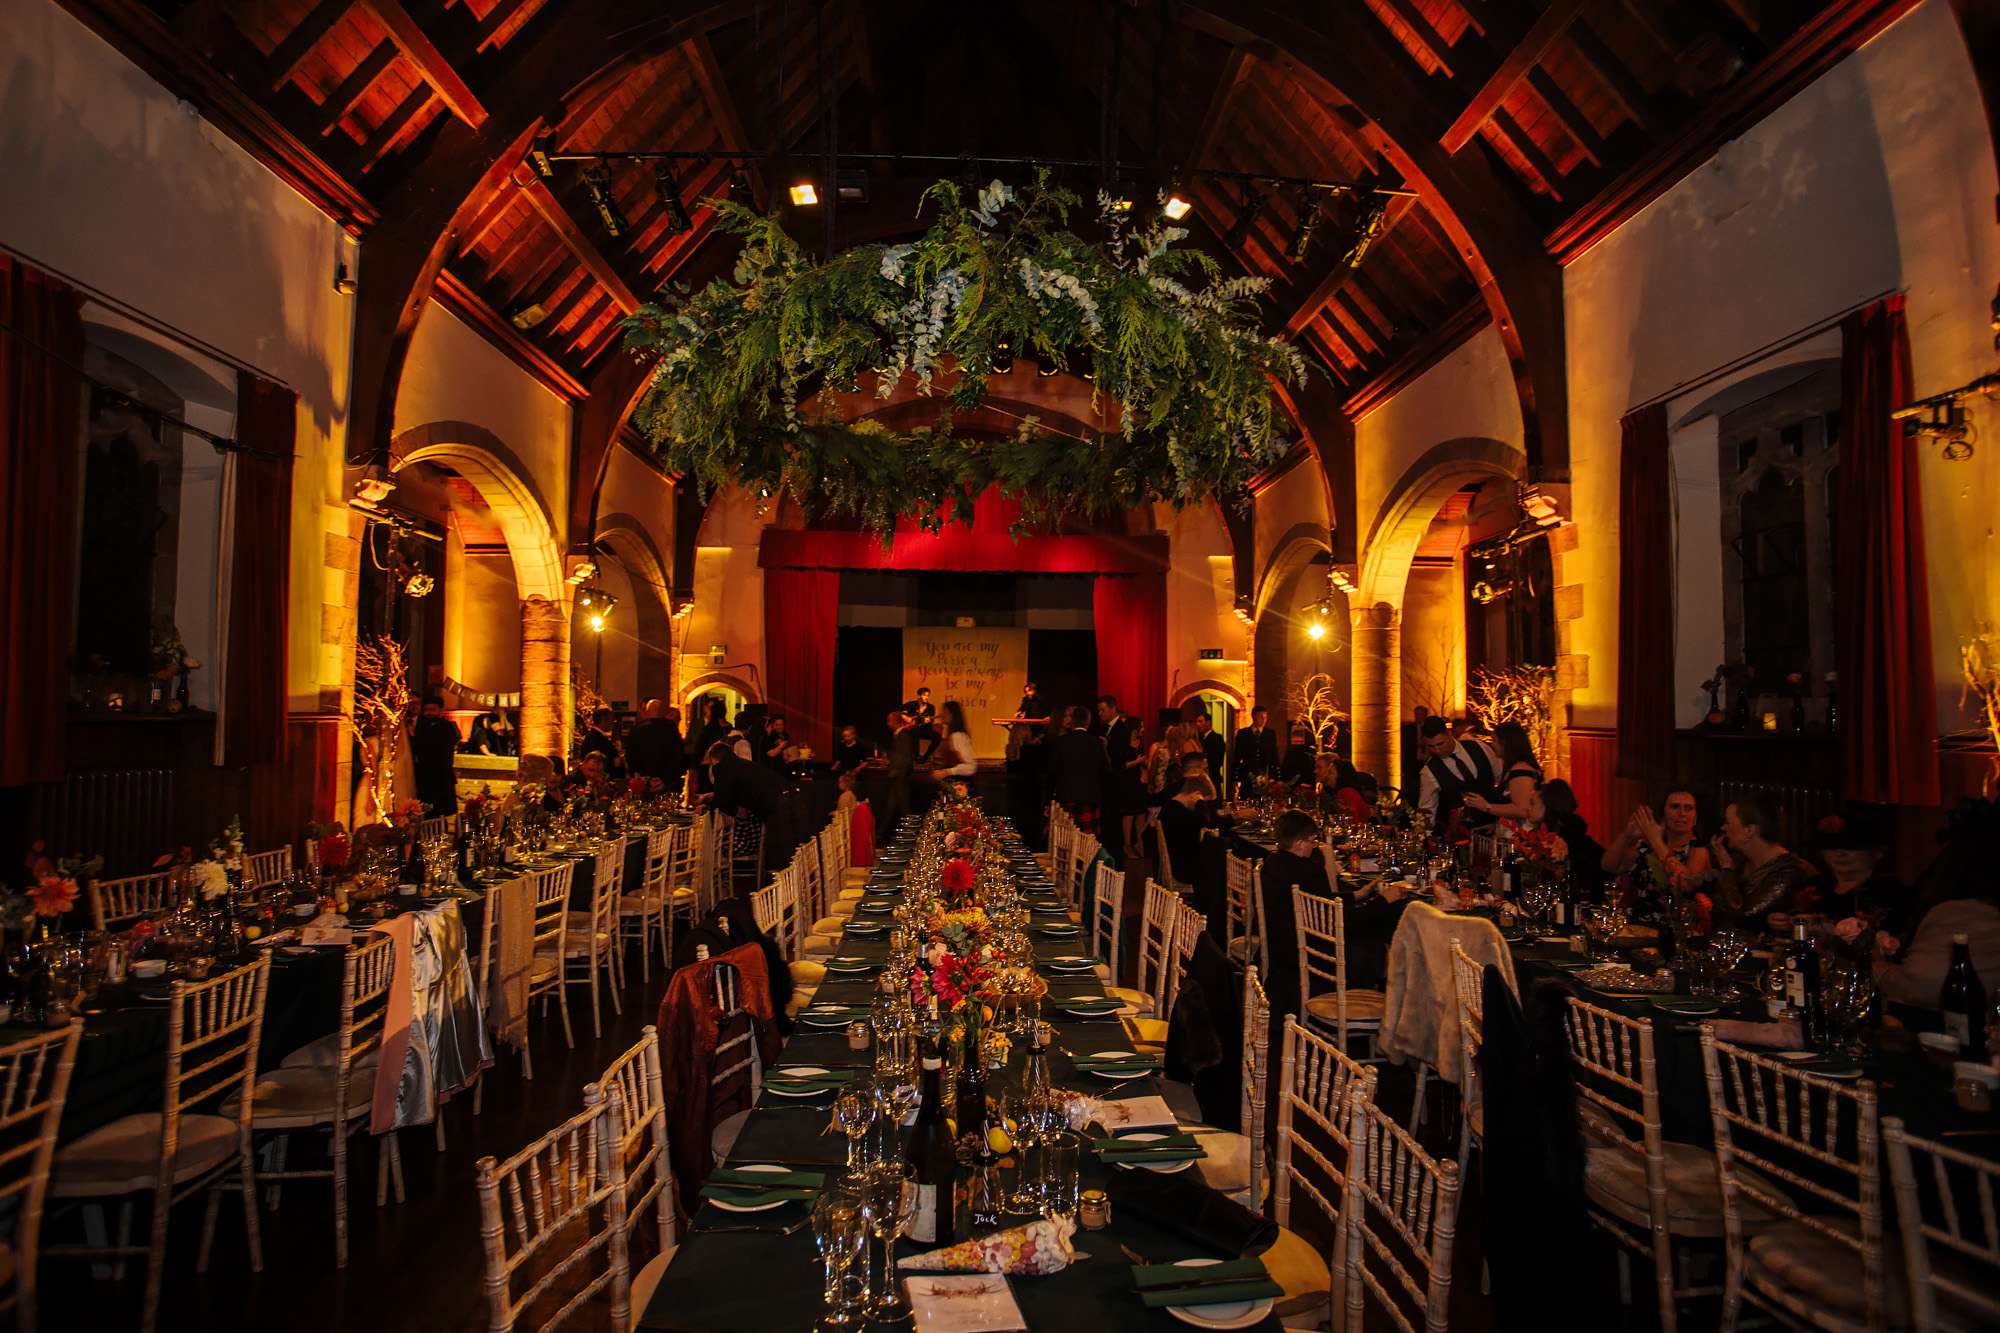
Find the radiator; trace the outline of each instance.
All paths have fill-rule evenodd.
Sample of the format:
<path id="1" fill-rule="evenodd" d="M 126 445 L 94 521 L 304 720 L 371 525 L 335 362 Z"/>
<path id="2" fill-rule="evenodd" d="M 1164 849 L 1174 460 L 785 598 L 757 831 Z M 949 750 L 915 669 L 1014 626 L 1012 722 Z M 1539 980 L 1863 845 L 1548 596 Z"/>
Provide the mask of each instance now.
<path id="1" fill-rule="evenodd" d="M 105 862 L 103 873 L 107 878 L 138 873 L 148 868 L 159 854 L 170 849 L 175 839 L 175 774 L 172 769 L 150 768 L 73 773 L 61 780 L 35 786 L 31 832 L 44 840 L 50 855 L 84 857 L 101 854 Z"/>

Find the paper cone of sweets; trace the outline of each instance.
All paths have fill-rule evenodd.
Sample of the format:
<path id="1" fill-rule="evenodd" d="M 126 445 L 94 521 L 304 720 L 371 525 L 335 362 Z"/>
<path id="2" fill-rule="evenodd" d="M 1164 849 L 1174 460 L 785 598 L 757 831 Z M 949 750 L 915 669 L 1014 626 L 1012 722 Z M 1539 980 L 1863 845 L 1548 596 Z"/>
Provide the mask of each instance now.
<path id="1" fill-rule="evenodd" d="M 1058 1272 L 1067 1267 L 1076 1256 L 1070 1242 L 1076 1226 L 1073 1218 L 1040 1219 L 1029 1224 L 902 1259 L 898 1266 L 902 1270 L 944 1272 L 983 1272 L 1036 1275 Z"/>

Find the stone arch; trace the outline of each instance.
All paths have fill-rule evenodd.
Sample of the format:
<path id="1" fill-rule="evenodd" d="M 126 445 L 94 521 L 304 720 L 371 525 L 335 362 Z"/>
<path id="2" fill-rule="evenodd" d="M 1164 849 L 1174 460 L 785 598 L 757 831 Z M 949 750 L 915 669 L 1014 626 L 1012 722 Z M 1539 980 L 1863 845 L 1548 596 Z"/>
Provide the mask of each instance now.
<path id="1" fill-rule="evenodd" d="M 1293 671 L 1294 634 L 1298 623 L 1292 613 L 1299 580 L 1322 558 L 1330 560 L 1333 554 L 1329 530 L 1322 525 L 1302 521 L 1279 537 L 1256 589 L 1252 604 L 1254 653 L 1252 689 L 1258 701 L 1271 708 L 1275 718 L 1288 718 L 1290 711 L 1286 696 Z M 1338 669 L 1338 656 L 1332 665 Z"/>
<path id="2" fill-rule="evenodd" d="M 751 704 L 764 702 L 763 694 L 757 683 L 757 674 L 753 666 L 704 672 L 679 689 L 679 706 L 686 710 L 694 700 L 709 689 L 719 687 L 735 691 Z"/>
<path id="3" fill-rule="evenodd" d="M 622 564 L 634 588 L 634 618 L 638 660 L 638 698 L 672 697 L 672 598 L 663 561 L 649 534 L 637 518 L 621 511 L 599 517 L 595 543 Z"/>
<path id="4" fill-rule="evenodd" d="M 438 421 L 407 429 L 394 437 L 391 460 L 395 471 L 419 462 L 432 462 L 452 469 L 479 491 L 504 533 L 515 568 L 517 586 L 524 601 L 537 597 L 560 603 L 566 600 L 563 559 L 550 509 L 538 494 L 519 460 L 492 431 L 466 422 Z"/>
<path id="5" fill-rule="evenodd" d="M 1526 475 L 1528 459 L 1521 449 L 1498 440 L 1474 437 L 1449 440 L 1435 446 L 1413 462 L 1383 500 L 1370 527 L 1361 555 L 1357 602 L 1364 607 L 1399 604 L 1415 552 L 1438 509 L 1450 495 L 1468 483 L 1496 477 L 1518 479 Z"/>
<path id="6" fill-rule="evenodd" d="M 1171 708 L 1179 708 L 1189 699 L 1199 694 L 1208 693 L 1218 694 L 1228 699 L 1238 712 L 1248 712 L 1249 700 L 1240 689 L 1215 678 L 1202 678 L 1176 688 L 1172 693 L 1167 706 Z"/>

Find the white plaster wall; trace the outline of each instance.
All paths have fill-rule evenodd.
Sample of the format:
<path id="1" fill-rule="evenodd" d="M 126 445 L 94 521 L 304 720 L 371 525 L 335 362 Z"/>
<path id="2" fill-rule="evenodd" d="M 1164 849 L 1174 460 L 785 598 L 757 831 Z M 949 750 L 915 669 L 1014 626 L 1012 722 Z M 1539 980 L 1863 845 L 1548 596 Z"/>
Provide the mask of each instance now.
<path id="1" fill-rule="evenodd" d="M 1166 503 L 1153 506 L 1153 520 L 1158 531 L 1169 537 L 1169 563 L 1166 580 L 1166 676 L 1168 698 L 1195 681 L 1214 678 L 1247 695 L 1245 672 L 1249 648 L 1249 627 L 1234 615 L 1235 589 L 1229 535 L 1213 505 L 1191 504 L 1177 511 Z M 1221 660 L 1200 660 L 1201 649 L 1221 648 L 1226 656 Z"/>
<path id="2" fill-rule="evenodd" d="M 1308 458 L 1261 491 L 1254 497 L 1255 567 L 1261 582 L 1270 566 L 1280 544 L 1292 530 L 1302 524 L 1316 528 L 1321 541 L 1327 540 L 1329 520 L 1318 462 Z"/>
<path id="3" fill-rule="evenodd" d="M 1588 655 L 1588 682 L 1575 693 L 1576 721 L 1607 726 L 1615 718 L 1618 420 L 1628 409 L 1894 287 L 1907 291 L 1916 390 L 1922 394 L 1949 387 L 1993 366 L 1987 306 L 2000 270 L 2000 236 L 1993 225 L 1995 174 L 1978 89 L 1947 0 L 1927 1 L 1744 135 L 1568 268 L 1565 280 L 1574 508 L 1580 544 L 1565 579 L 1589 586 L 1572 651 Z M 2000 508 L 2000 448 L 1987 448 L 1970 464 L 1921 463 L 1932 579 L 1932 618 L 1941 725 L 1956 726 L 1956 638 L 1973 624 L 2000 617 L 1993 516 Z M 1974 411 L 2000 432 L 2000 415 L 1979 404 Z"/>
<path id="4" fill-rule="evenodd" d="M 757 699 L 764 699 L 764 599 L 762 570 L 757 563 L 761 534 L 770 517 L 757 515 L 755 498 L 736 486 L 716 493 L 697 539 L 694 608 L 687 618 L 679 685 L 682 690 L 717 668 L 709 666 L 709 645 L 719 643 L 728 647 L 726 672 L 753 685 Z"/>
<path id="5" fill-rule="evenodd" d="M 333 264 L 342 240 L 334 224 L 209 124 L 181 109 L 175 98 L 49 0 L 0 0 L 0 243 L 29 261 L 101 292 L 292 387 L 300 397 L 293 503 L 289 692 L 294 709 L 317 708 L 320 687 L 339 685 L 339 652 L 322 652 L 326 504 L 340 502 L 348 397 L 352 302 L 332 290 Z"/>
<path id="6" fill-rule="evenodd" d="M 1676 491 L 1675 532 L 1675 719 L 1677 727 L 1695 727 L 1706 715 L 1708 694 L 1699 687 L 1726 659 L 1722 551 L 1719 537 L 1721 514 L 1719 463 L 1719 417 L 1705 415 L 1673 431 L 1671 438 L 1672 475 Z"/>

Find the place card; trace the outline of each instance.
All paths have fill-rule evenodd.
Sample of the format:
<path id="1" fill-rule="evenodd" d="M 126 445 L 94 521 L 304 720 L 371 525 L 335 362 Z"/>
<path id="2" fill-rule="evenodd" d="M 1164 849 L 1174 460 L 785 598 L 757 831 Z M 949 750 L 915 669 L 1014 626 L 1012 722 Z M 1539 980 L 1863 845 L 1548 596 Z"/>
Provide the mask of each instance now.
<path id="1" fill-rule="evenodd" d="M 1107 1131 L 1114 1134 L 1124 1130 L 1177 1126 L 1178 1122 L 1162 1097 L 1150 1095 L 1121 1100 L 1098 1100 L 1095 1106 L 1095 1119 Z"/>
<path id="2" fill-rule="evenodd" d="M 300 936 L 301 944 L 308 946 L 326 946 L 345 947 L 352 942 L 353 933 L 351 929 L 328 927 L 307 926 L 302 929 Z"/>
<path id="3" fill-rule="evenodd" d="M 911 1275 L 905 1281 L 918 1333 L 1024 1333 L 1028 1326 L 1012 1294 L 1007 1278 L 1000 1274 Z"/>

